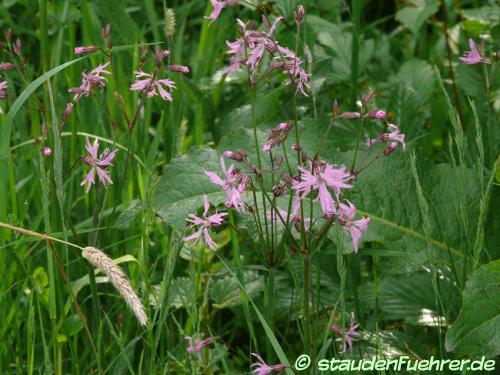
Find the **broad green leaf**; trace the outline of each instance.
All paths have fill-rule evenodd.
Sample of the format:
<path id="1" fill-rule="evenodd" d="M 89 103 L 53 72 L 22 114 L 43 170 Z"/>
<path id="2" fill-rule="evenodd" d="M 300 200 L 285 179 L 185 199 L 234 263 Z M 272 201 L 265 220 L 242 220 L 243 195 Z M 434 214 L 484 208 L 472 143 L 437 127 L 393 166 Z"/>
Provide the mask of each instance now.
<path id="1" fill-rule="evenodd" d="M 392 91 L 387 109 L 395 113 L 396 117 L 394 122 L 398 124 L 408 139 L 414 138 L 421 133 L 425 120 L 425 114 L 423 110 L 430 103 L 435 86 L 435 76 L 431 66 L 427 62 L 415 59 L 406 62 L 401 66 L 397 74 L 391 81 Z"/>
<path id="2" fill-rule="evenodd" d="M 413 0 L 408 2 L 408 6 L 404 7 L 396 13 L 396 19 L 401 23 L 407 27 L 415 34 L 417 34 L 422 25 L 434 14 L 438 11 L 439 7 L 439 2 L 436 0 Z"/>
<path id="3" fill-rule="evenodd" d="M 126 11 L 122 3 L 118 0 L 107 0 L 105 1 L 93 0 L 92 5 L 98 15 L 102 20 L 104 25 L 111 24 L 113 28 L 113 37 L 117 39 L 121 44 L 136 42 L 139 35 L 139 29 L 137 25 Z"/>
<path id="4" fill-rule="evenodd" d="M 220 309 L 225 308 L 234 307 L 241 304 L 240 292 L 240 288 L 236 280 L 232 276 L 228 275 L 217 280 L 211 284 L 210 291 L 210 296 L 213 301 L 213 306 Z M 249 297 L 255 298 L 263 289 L 264 285 L 264 280 L 262 275 L 254 271 L 248 271 L 244 273 L 245 287 Z"/>
<path id="5" fill-rule="evenodd" d="M 399 149 L 389 156 L 377 161 L 360 174 L 354 182 L 354 187 L 350 198 L 358 209 L 358 214 L 371 217 L 368 233 L 373 239 L 385 243 L 405 239 L 404 247 L 409 254 L 422 251 L 426 244 L 426 237 L 422 230 L 422 215 L 419 208 L 414 183 L 409 167 L 409 154 Z M 431 226 L 430 241 L 436 251 L 447 257 L 449 251 L 456 256 L 462 256 L 467 246 L 466 238 L 459 221 L 459 201 L 463 202 L 468 218 L 470 228 L 474 228 L 478 218 L 479 191 L 475 173 L 463 167 L 458 167 L 463 177 L 461 190 L 458 188 L 456 179 L 458 175 L 450 165 L 444 164 L 435 165 L 428 161 L 421 161 L 418 167 L 423 191 L 429 205 L 429 219 Z"/>
<path id="6" fill-rule="evenodd" d="M 78 333 L 84 326 L 84 325 L 80 318 L 78 314 L 74 314 L 64 318 L 63 326 L 62 329 L 65 335 L 69 337 L 70 337 Z"/>
<path id="7" fill-rule="evenodd" d="M 477 269 L 471 276 L 467 282 L 463 294 L 463 304 L 459 315 L 448 331 L 446 337 L 446 349 L 453 352 L 459 356 L 478 357 L 482 356 L 491 357 L 496 356 L 500 354 L 500 295 L 498 291 L 500 287 L 500 259 L 489 263 Z"/>
<path id="8" fill-rule="evenodd" d="M 207 148 L 195 148 L 188 155 L 179 157 L 166 165 L 159 183 L 153 203 L 159 216 L 167 223 L 179 229 L 185 226 L 186 222 L 185 219 L 189 213 L 195 213 L 199 207 L 203 206 L 203 195 L 206 195 L 211 203 L 215 206 L 224 202 L 226 195 L 218 186 L 211 183 L 204 171 L 214 171 L 222 175 L 220 164 L 220 157 L 214 150 Z"/>
<path id="9" fill-rule="evenodd" d="M 257 95 L 254 106 L 255 116 L 255 121 L 257 125 L 268 123 L 275 117 L 281 113 L 282 104 L 280 100 L 283 92 L 286 88 L 281 87 L 263 95 Z M 252 128 L 252 112 L 250 104 L 246 104 L 233 110 L 221 120 L 219 130 L 223 136 L 239 128 Z"/>
<path id="10" fill-rule="evenodd" d="M 380 318 L 384 320 L 403 320 L 408 323 L 415 325 L 436 326 L 439 318 L 443 324 L 445 318 L 437 316 L 436 307 L 436 302 L 432 287 L 432 277 L 430 273 L 426 272 L 414 272 L 410 274 L 405 274 L 388 276 L 379 281 L 377 288 L 378 292 L 376 297 L 373 283 L 364 284 L 359 291 L 359 296 L 365 308 L 371 307 L 375 309 L 375 298 L 378 297 L 378 304 L 380 311 Z M 448 277 L 443 277 L 439 284 L 440 290 L 440 296 L 444 305 L 452 313 L 456 314 L 458 307 L 459 293 L 456 287 Z"/>

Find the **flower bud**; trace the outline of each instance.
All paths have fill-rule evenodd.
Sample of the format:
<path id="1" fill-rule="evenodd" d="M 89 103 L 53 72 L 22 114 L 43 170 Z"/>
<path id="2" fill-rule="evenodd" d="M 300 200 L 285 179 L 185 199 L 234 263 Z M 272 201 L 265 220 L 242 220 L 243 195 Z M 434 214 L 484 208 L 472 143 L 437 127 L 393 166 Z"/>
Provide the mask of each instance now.
<path id="1" fill-rule="evenodd" d="M 190 71 L 189 67 L 181 65 L 174 65 L 176 64 L 168 66 L 168 70 L 172 71 L 173 72 L 177 72 L 185 74 L 188 74 Z"/>
<path id="2" fill-rule="evenodd" d="M 361 105 L 364 107 L 372 100 L 375 95 L 375 92 L 369 92 L 369 93 L 362 97 L 361 100 Z"/>
<path id="3" fill-rule="evenodd" d="M 361 117 L 361 114 L 358 112 L 344 112 L 343 114 L 343 118 L 346 119 L 357 119 Z"/>
<path id="4" fill-rule="evenodd" d="M 336 99 L 335 99 L 333 103 L 333 112 L 335 116 L 339 115 L 340 113 L 340 108 L 338 103 Z"/>
<path id="5" fill-rule="evenodd" d="M 65 123 L 68 119 L 73 110 L 74 106 L 74 104 L 72 103 L 68 103 L 66 106 L 65 110 L 63 114 L 63 123 Z"/>
<path id="6" fill-rule="evenodd" d="M 48 128 L 45 122 L 42 122 L 41 127 L 41 133 L 43 138 L 45 138 L 46 137 L 48 132 Z"/>
<path id="7" fill-rule="evenodd" d="M 46 156 L 48 157 L 50 156 L 52 152 L 50 147 L 43 147 L 42 149 L 42 153 Z"/>
<path id="8" fill-rule="evenodd" d="M 5 33 L 5 38 L 7 42 L 8 40 L 8 42 L 12 39 L 13 33 L 13 32 L 12 28 L 9 28 Z"/>
<path id="9" fill-rule="evenodd" d="M 99 49 L 97 48 L 99 47 L 92 45 L 88 45 L 90 46 L 86 46 L 76 47 L 74 49 L 74 53 L 77 55 L 79 55 L 87 53 L 94 52 Z"/>
<path id="10" fill-rule="evenodd" d="M 373 110 L 368 113 L 368 117 L 371 119 L 384 119 L 387 117 L 387 113 L 383 110 L 379 109 L 375 109 L 377 110 Z"/>
<path id="11" fill-rule="evenodd" d="M 383 154 L 386 156 L 390 155 L 397 147 L 398 143 L 396 142 L 392 142 L 383 150 Z"/>
<path id="12" fill-rule="evenodd" d="M 278 155 L 274 157 L 274 168 L 280 168 L 282 166 L 283 162 L 283 156 L 279 155 Z"/>
<path id="13" fill-rule="evenodd" d="M 108 24 L 102 29 L 102 36 L 105 40 L 106 39 L 110 36 L 111 32 L 111 26 L 112 25 Z"/>
<path id="14" fill-rule="evenodd" d="M 15 43 L 15 44 L 13 48 L 14 52 L 19 56 L 21 56 L 22 48 L 22 43 L 20 39 L 18 38 Z"/>
<path id="15" fill-rule="evenodd" d="M 299 5 L 297 9 L 298 10 L 294 12 L 295 21 L 297 25 L 301 25 L 299 24 L 303 21 L 305 10 L 303 5 Z"/>
<path id="16" fill-rule="evenodd" d="M 272 188 L 273 194 L 276 197 L 280 197 L 284 195 L 288 192 L 288 189 L 285 181 L 279 181 L 278 184 L 277 184 Z"/>
<path id="17" fill-rule="evenodd" d="M 6 71 L 14 68 L 15 66 L 14 64 L 8 63 L 4 63 L 0 64 L 0 72 Z"/>
<path id="18" fill-rule="evenodd" d="M 246 159 L 248 155 L 245 151 L 241 150 L 235 151 L 237 152 L 229 151 L 230 150 L 223 152 L 223 156 L 232 160 L 240 162 Z"/>

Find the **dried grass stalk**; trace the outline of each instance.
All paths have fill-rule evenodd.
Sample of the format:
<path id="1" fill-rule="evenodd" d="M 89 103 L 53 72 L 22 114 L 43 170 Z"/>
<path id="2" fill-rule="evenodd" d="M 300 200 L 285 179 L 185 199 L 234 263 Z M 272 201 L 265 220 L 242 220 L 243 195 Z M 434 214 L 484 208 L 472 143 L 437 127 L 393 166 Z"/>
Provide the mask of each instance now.
<path id="1" fill-rule="evenodd" d="M 92 247 L 85 247 L 82 252 L 83 257 L 89 261 L 92 265 L 102 271 L 109 279 L 114 286 L 123 297 L 125 301 L 137 318 L 141 325 L 146 326 L 148 319 L 143 304 L 135 292 L 123 270 L 114 263 L 112 259 L 100 250 Z"/>

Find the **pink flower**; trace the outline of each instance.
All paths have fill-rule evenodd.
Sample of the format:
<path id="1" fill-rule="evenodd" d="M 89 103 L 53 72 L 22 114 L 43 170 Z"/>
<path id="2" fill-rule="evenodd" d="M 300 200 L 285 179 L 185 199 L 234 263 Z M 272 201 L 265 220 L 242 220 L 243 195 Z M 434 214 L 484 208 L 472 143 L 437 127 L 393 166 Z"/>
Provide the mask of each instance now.
<path id="1" fill-rule="evenodd" d="M 230 65 L 223 69 L 224 73 L 228 73 L 233 72 L 239 69 L 244 60 L 245 56 L 245 47 L 244 40 L 240 38 L 233 42 L 226 41 L 226 46 L 230 49 L 225 53 L 234 55 L 230 57 Z"/>
<path id="2" fill-rule="evenodd" d="M 98 47 L 93 45 L 90 45 L 88 46 L 75 47 L 74 49 L 74 53 L 77 55 L 85 54 L 86 53 L 93 52 L 99 49 Z"/>
<path id="3" fill-rule="evenodd" d="M 189 345 L 187 349 L 187 352 L 192 353 L 199 353 L 203 347 L 204 347 L 211 344 L 220 337 L 209 337 L 205 339 L 195 339 L 194 342 L 194 346 L 193 343 L 192 337 L 188 336 L 185 336 L 185 339 L 188 341 Z"/>
<path id="4" fill-rule="evenodd" d="M 348 345 L 350 351 L 352 351 L 352 344 L 354 339 L 353 336 L 360 336 L 359 332 L 356 331 L 359 324 L 354 324 L 354 312 L 351 315 L 351 321 L 348 329 L 344 331 L 344 330 L 340 328 L 336 323 L 331 328 L 333 332 L 337 333 L 340 337 L 336 338 L 335 341 L 342 343 L 340 353 L 345 353 Z"/>
<path id="5" fill-rule="evenodd" d="M 283 364 L 270 365 L 266 364 L 260 355 L 256 353 L 250 353 L 259 360 L 255 364 L 254 362 L 251 366 L 252 370 L 252 373 L 259 375 L 266 375 L 270 374 L 274 372 L 278 373 L 283 371 L 289 366 L 287 366 Z"/>
<path id="6" fill-rule="evenodd" d="M 353 219 L 356 214 L 356 208 L 351 202 L 347 201 L 348 206 L 342 203 L 338 204 L 340 209 L 337 218 L 339 222 L 343 227 L 345 231 L 349 233 L 352 238 L 352 241 L 355 253 L 359 252 L 358 251 L 358 247 L 359 241 L 361 239 L 362 233 L 367 231 L 369 222 L 372 219 L 364 217 L 362 219 L 354 221 Z"/>
<path id="7" fill-rule="evenodd" d="M 239 18 L 237 22 L 241 28 L 243 37 L 233 42 L 225 41 L 229 48 L 228 54 L 235 55 L 230 58 L 231 65 L 225 69 L 225 72 L 229 72 L 237 70 L 239 68 L 239 64 L 246 64 L 252 73 L 256 71 L 263 57 L 266 50 L 273 55 L 277 50 L 277 43 L 272 37 L 277 23 L 281 21 L 282 17 L 278 17 L 270 27 L 268 32 L 264 32 L 257 30 L 247 29 L 247 24 L 243 23 Z M 245 51 L 245 44 L 247 48 Z"/>
<path id="8" fill-rule="evenodd" d="M 399 143 L 402 145 L 404 151 L 406 147 L 405 139 L 405 135 L 401 133 L 399 129 L 396 125 L 392 124 L 387 124 L 388 128 L 390 129 L 390 133 L 385 133 L 378 137 L 377 139 L 378 141 Z"/>
<path id="9" fill-rule="evenodd" d="M 303 63 L 301 59 L 292 51 L 284 47 L 279 46 L 278 49 L 281 55 L 274 58 L 277 59 L 281 59 L 281 61 L 272 65 L 276 68 L 279 68 L 286 74 L 290 76 L 290 80 L 286 83 L 289 84 L 293 80 L 296 85 L 296 91 L 300 91 L 304 96 L 308 96 L 304 90 L 309 87 L 308 81 L 310 76 L 301 66 Z"/>
<path id="10" fill-rule="evenodd" d="M 150 98 L 159 95 L 166 101 L 172 101 L 171 92 L 176 88 L 174 82 L 168 79 L 153 79 L 153 75 L 140 70 L 135 72 L 136 78 L 145 78 L 143 79 L 138 79 L 135 83 L 131 85 L 130 90 L 137 91 L 143 91 L 147 92 L 147 97 Z"/>
<path id="11" fill-rule="evenodd" d="M 104 69 L 109 65 L 109 61 L 108 63 L 100 65 L 89 73 L 85 72 L 87 71 L 82 72 L 82 84 L 78 87 L 74 87 L 67 90 L 71 93 L 75 94 L 74 99 L 76 102 L 83 96 L 89 96 L 91 90 L 97 87 L 105 87 L 106 83 L 106 78 L 101 76 L 103 74 L 111 74 L 110 72 Z"/>
<path id="12" fill-rule="evenodd" d="M 46 156 L 48 157 L 50 156 L 52 152 L 50 147 L 43 147 L 42 149 L 42 153 Z"/>
<path id="13" fill-rule="evenodd" d="M 479 52 L 473 39 L 469 39 L 469 44 L 471 51 L 465 51 L 462 57 L 458 58 L 465 64 L 474 64 L 481 63 L 490 64 L 490 60 L 487 58 L 481 56 Z"/>
<path id="14" fill-rule="evenodd" d="M 115 157 L 117 150 L 110 151 L 107 149 L 98 157 L 99 142 L 97 138 L 95 139 L 93 144 L 91 144 L 89 138 L 86 136 L 86 144 L 85 148 L 90 155 L 83 158 L 83 162 L 91 167 L 90 171 L 82 181 L 80 186 L 87 185 L 85 191 L 88 193 L 92 184 L 95 184 L 95 174 L 97 173 L 100 182 L 106 187 L 110 184 L 113 184 L 111 178 L 108 174 L 108 172 L 103 168 L 114 165 L 111 162 Z"/>
<path id="15" fill-rule="evenodd" d="M 222 0 L 224 1 L 211 0 L 211 5 L 212 5 L 214 9 L 213 10 L 209 16 L 204 18 L 210 19 L 212 21 L 208 24 L 210 25 L 219 17 L 221 12 L 224 7 L 236 5 L 237 4 L 239 0 Z"/>
<path id="16" fill-rule="evenodd" d="M 267 143 L 263 147 L 262 152 L 266 153 L 270 152 L 273 147 L 282 144 L 286 140 L 287 136 L 293 125 L 294 124 L 290 121 L 281 123 L 277 126 L 271 130 L 271 134 L 269 135 Z"/>
<path id="17" fill-rule="evenodd" d="M 7 90 L 8 86 L 8 81 L 4 81 L 0 82 L 0 100 L 6 100 L 8 96 Z M 0 113 L 3 113 L 3 110 L 0 106 Z"/>
<path id="18" fill-rule="evenodd" d="M 224 157 L 221 156 L 220 160 L 221 168 L 225 176 L 225 181 L 214 172 L 205 171 L 205 174 L 209 177 L 211 182 L 221 187 L 227 193 L 227 199 L 225 203 L 226 207 L 233 207 L 241 212 L 244 208 L 244 203 L 241 197 L 241 193 L 245 190 L 249 182 L 247 176 L 245 176 L 238 170 L 236 170 L 232 164 L 227 170 L 224 162 Z"/>
<path id="19" fill-rule="evenodd" d="M 318 198 L 320 201 L 322 209 L 325 215 L 330 215 L 337 212 L 334 202 L 328 189 L 328 187 L 332 188 L 338 202 L 341 189 L 352 188 L 352 185 L 348 184 L 347 181 L 352 178 L 350 174 L 345 167 L 335 168 L 331 165 L 323 162 L 315 165 L 313 169 L 313 163 L 310 163 L 310 167 L 311 171 L 307 170 L 302 167 L 299 167 L 301 173 L 301 181 L 293 186 L 293 189 L 297 190 L 301 195 L 302 199 L 314 190 L 318 190 Z"/>
<path id="20" fill-rule="evenodd" d="M 192 227 L 199 226 L 198 230 L 190 236 L 183 238 L 184 241 L 198 240 L 203 234 L 205 242 L 213 251 L 217 250 L 217 246 L 211 237 L 208 230 L 210 227 L 214 227 L 219 226 L 223 224 L 223 218 L 229 214 L 227 213 L 216 213 L 212 215 L 208 216 L 207 215 L 210 204 L 206 196 L 204 196 L 204 214 L 203 219 L 193 214 L 189 214 L 189 218 L 185 219 L 191 223 L 192 223 Z"/>

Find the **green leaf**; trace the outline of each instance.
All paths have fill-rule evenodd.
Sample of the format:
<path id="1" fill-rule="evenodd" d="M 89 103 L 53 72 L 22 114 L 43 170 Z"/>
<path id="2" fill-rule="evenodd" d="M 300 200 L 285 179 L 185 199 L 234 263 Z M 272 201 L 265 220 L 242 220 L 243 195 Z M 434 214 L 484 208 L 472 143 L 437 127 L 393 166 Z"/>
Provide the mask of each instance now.
<path id="1" fill-rule="evenodd" d="M 221 173 L 220 160 L 219 156 L 214 150 L 207 148 L 194 148 L 189 155 L 179 157 L 164 167 L 163 175 L 160 179 L 153 203 L 153 207 L 157 210 L 158 215 L 167 223 L 179 229 L 185 226 L 186 218 L 189 213 L 195 213 L 199 207 L 203 206 L 203 195 L 207 196 L 212 205 L 217 205 L 223 203 L 226 195 L 217 185 L 211 183 L 208 177 L 205 175 L 204 170 Z"/>
<path id="2" fill-rule="evenodd" d="M 78 333 L 84 326 L 84 325 L 80 318 L 78 314 L 74 314 L 64 319 L 63 327 L 63 331 L 66 336 L 70 337 Z"/>
<path id="3" fill-rule="evenodd" d="M 214 302 L 213 306 L 220 309 L 225 308 L 234 307 L 241 304 L 240 292 L 240 288 L 237 281 L 230 275 L 227 275 L 217 280 L 211 285 L 210 292 L 210 297 Z M 254 271 L 248 271 L 244 273 L 245 287 L 249 297 L 255 298 L 263 290 L 264 282 L 263 277 Z"/>
<path id="4" fill-rule="evenodd" d="M 439 7 L 439 2 L 436 0 L 412 0 L 414 1 L 408 2 L 408 6 L 403 8 L 396 13 L 396 19 L 401 23 L 410 29 L 415 35 L 419 30 L 424 23 L 433 15 L 438 11 Z"/>
<path id="5" fill-rule="evenodd" d="M 377 161 L 360 174 L 354 183 L 351 199 L 358 209 L 358 214 L 371 217 L 368 234 L 378 241 L 391 242 L 406 238 L 405 248 L 409 254 L 422 251 L 425 247 L 426 237 L 422 230 L 423 219 L 419 206 L 411 173 L 408 153 L 399 149 L 392 154 Z M 462 256 L 467 245 L 459 219 L 459 205 L 463 204 L 468 215 L 469 227 L 474 229 L 477 219 L 480 194 L 474 171 L 461 167 L 454 168 L 447 164 L 434 165 L 431 161 L 420 161 L 418 168 L 420 172 L 422 189 L 429 205 L 430 236 L 433 247 L 447 257 L 448 250 L 455 256 Z M 458 190 L 457 175 L 464 176 L 460 181 L 462 187 Z"/>
<path id="6" fill-rule="evenodd" d="M 270 92 L 262 95 L 257 95 L 254 106 L 255 116 L 255 121 L 257 125 L 270 122 L 273 118 L 281 113 L 282 102 L 280 101 L 281 95 L 287 88 L 280 87 Z M 230 111 L 225 117 L 221 119 L 219 132 L 222 135 L 228 134 L 238 128 L 252 128 L 252 118 L 251 105 L 247 104 Z M 270 124 L 274 126 L 278 124 Z"/>
<path id="7" fill-rule="evenodd" d="M 136 42 L 139 35 L 139 28 L 132 18 L 126 13 L 125 8 L 119 0 L 111 0 L 101 1 L 95 0 L 91 2 L 96 12 L 102 20 L 104 25 L 107 24 L 111 24 L 113 28 L 113 38 L 116 38 L 121 44 L 126 43 L 132 43 Z"/>
<path id="8" fill-rule="evenodd" d="M 500 287 L 500 259 L 489 263 L 479 268 L 472 274 L 465 287 L 463 294 L 463 306 L 457 319 L 452 325 L 448 331 L 446 337 L 446 349 L 460 356 L 477 357 L 481 356 L 492 357 L 500 354 L 500 295 L 498 291 Z"/>

